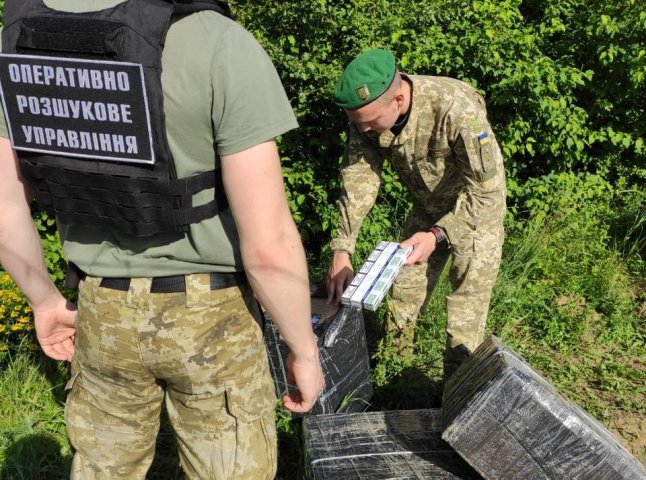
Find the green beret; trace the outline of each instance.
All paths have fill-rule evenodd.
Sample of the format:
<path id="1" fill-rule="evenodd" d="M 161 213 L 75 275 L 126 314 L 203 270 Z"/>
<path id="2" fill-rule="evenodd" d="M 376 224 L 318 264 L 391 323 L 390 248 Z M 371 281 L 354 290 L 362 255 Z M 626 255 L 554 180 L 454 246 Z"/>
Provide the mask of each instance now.
<path id="1" fill-rule="evenodd" d="M 383 94 L 391 85 L 396 72 L 395 56 L 391 52 L 379 49 L 374 49 L 365 52 L 356 57 L 346 68 L 336 86 L 334 94 L 334 102 L 340 107 L 347 110 L 357 109 L 370 103 Z"/>

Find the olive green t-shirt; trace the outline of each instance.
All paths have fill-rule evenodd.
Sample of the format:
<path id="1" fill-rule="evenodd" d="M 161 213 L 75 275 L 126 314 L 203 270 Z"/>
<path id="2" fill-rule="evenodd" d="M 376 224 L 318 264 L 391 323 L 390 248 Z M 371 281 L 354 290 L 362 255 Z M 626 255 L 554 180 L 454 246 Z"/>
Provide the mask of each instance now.
<path id="1" fill-rule="evenodd" d="M 202 11 L 176 21 L 169 29 L 162 57 L 162 79 L 167 136 L 179 177 L 211 170 L 218 164 L 218 156 L 237 153 L 280 135 L 298 126 L 275 68 L 258 42 L 239 24 L 212 11 Z M 60 226 L 59 230 L 66 257 L 90 275 L 105 277 L 144 277 L 220 271 L 242 270 L 237 232 L 229 209 L 215 217 L 190 226 L 187 234 L 165 234 L 142 239 L 120 234 L 104 229 L 80 225 Z M 122 0 L 44 0 L 49 8 L 72 12 L 92 11 L 113 7 Z M 213 191 L 205 191 L 194 197 L 194 205 L 206 203 L 213 197 Z M 0 116 L 0 135 L 8 137 L 4 116 Z"/>

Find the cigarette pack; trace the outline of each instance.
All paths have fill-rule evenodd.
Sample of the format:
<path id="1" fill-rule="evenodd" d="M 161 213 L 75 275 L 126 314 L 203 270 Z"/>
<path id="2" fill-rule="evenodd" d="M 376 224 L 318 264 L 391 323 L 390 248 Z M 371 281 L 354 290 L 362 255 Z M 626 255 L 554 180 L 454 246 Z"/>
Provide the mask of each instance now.
<path id="1" fill-rule="evenodd" d="M 399 243 L 381 241 L 369 256 L 341 297 L 341 302 L 347 305 L 359 307 L 374 311 L 378 308 L 397 275 L 403 266 L 406 259 L 412 250 L 411 246 L 405 249 L 399 248 Z"/>

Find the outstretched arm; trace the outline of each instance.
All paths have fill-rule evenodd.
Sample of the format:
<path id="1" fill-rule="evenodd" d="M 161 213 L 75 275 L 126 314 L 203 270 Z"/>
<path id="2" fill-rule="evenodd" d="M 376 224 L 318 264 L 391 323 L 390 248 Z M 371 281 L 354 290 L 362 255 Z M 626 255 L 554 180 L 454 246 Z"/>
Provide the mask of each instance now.
<path id="1" fill-rule="evenodd" d="M 299 234 L 290 213 L 285 194 L 278 152 L 273 140 L 234 154 L 223 156 L 221 160 L 224 185 L 240 238 L 242 259 L 251 285 L 259 301 L 271 316 L 290 350 L 287 365 L 299 391 L 283 398 L 285 408 L 297 412 L 310 411 L 324 385 L 324 381 L 319 361 L 317 345 L 312 331 L 308 273 L 304 252 Z"/>
<path id="2" fill-rule="evenodd" d="M 50 279 L 44 262 L 40 239 L 32 220 L 29 207 L 29 190 L 20 174 L 17 157 L 7 138 L 0 138 L 0 263 L 13 279 L 26 296 L 34 314 L 37 338 L 45 354 L 54 359 L 71 361 L 74 351 L 74 333 L 75 307 L 67 302 Z"/>

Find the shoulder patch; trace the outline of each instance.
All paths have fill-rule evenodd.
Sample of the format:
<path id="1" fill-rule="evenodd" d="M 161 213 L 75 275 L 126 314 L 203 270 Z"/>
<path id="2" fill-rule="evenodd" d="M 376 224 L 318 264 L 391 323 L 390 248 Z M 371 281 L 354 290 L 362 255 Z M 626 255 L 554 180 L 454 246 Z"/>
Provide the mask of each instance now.
<path id="1" fill-rule="evenodd" d="M 483 132 L 478 135 L 478 139 L 481 146 L 483 146 L 488 144 L 490 140 L 488 132 L 484 131 L 486 132 Z"/>

